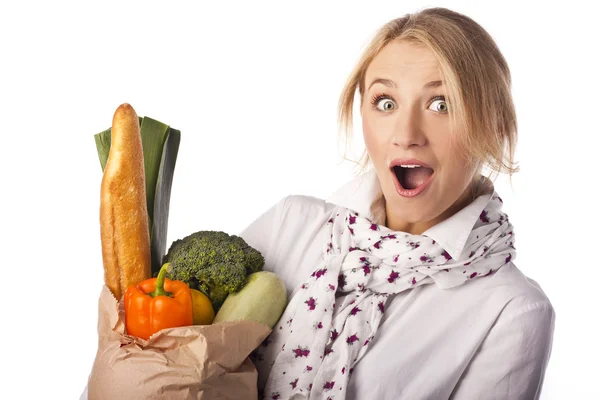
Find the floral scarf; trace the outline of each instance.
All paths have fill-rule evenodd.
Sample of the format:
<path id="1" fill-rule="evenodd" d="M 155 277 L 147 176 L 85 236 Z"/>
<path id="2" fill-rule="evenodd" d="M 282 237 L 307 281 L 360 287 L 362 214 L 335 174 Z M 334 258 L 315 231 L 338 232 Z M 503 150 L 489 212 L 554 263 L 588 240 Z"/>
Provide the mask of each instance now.
<path id="1" fill-rule="evenodd" d="M 312 273 L 295 292 L 273 332 L 252 355 L 259 374 L 259 391 L 263 399 L 344 399 L 350 376 L 355 366 L 368 350 L 375 337 L 390 296 L 422 285 L 435 284 L 441 289 L 453 288 L 473 280 L 489 276 L 516 257 L 513 228 L 502 208 L 502 201 L 495 191 L 474 226 L 459 260 L 455 260 L 434 240 L 426 236 L 393 231 L 382 225 L 377 225 L 353 210 L 342 207 L 335 209 L 327 223 L 330 235 L 324 247 L 322 260 Z"/>

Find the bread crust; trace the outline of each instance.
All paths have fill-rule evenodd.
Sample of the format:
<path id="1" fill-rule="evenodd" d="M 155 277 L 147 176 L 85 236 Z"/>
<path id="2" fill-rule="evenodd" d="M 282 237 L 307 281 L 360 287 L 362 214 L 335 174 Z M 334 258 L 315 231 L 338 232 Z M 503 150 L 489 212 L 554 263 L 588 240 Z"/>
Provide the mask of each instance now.
<path id="1" fill-rule="evenodd" d="M 151 255 L 145 183 L 143 150 L 138 117 L 132 106 L 126 103 L 119 106 L 113 116 L 111 132 L 111 145 L 101 185 L 100 220 L 102 249 L 105 283 L 118 301 L 127 288 L 151 277 Z"/>

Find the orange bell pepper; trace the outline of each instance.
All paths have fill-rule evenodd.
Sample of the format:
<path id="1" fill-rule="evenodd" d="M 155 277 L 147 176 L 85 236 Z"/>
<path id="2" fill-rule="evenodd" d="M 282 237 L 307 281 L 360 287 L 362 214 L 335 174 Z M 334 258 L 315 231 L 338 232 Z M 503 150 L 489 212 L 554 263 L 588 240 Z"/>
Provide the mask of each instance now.
<path id="1" fill-rule="evenodd" d="M 138 284 L 130 286 L 124 294 L 126 326 L 127 334 L 148 340 L 151 335 L 163 329 L 168 328 L 192 325 L 193 321 L 191 290 L 187 284 L 181 281 L 171 280 L 165 277 L 169 263 L 164 263 L 157 277 L 144 280 Z"/>

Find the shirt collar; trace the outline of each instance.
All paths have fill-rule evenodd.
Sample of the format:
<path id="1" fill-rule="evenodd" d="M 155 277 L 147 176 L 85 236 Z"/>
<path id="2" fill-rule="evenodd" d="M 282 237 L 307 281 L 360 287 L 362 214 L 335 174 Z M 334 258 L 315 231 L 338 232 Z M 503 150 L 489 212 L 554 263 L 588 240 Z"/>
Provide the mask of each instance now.
<path id="1" fill-rule="evenodd" d="M 333 204 L 351 209 L 374 222 L 381 225 L 385 223 L 385 205 L 378 177 L 374 168 L 348 182 L 335 191 L 326 201 Z M 429 237 L 437 242 L 455 260 L 459 259 L 468 238 L 477 220 L 491 199 L 494 193 L 488 193 L 480 196 L 468 205 L 450 217 L 425 231 L 422 235 Z"/>

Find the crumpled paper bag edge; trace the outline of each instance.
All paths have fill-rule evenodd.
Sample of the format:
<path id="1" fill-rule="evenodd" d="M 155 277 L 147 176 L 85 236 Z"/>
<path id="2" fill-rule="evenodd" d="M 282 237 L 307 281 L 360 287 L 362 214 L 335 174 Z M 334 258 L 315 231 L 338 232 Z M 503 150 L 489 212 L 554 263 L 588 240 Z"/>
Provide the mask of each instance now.
<path id="1" fill-rule="evenodd" d="M 248 362 L 250 353 L 259 346 L 272 330 L 268 326 L 251 321 L 232 321 L 200 326 L 201 325 L 164 329 L 145 340 L 127 334 L 124 319 L 123 297 L 119 302 L 107 286 L 103 285 L 99 300 L 98 331 L 99 339 L 98 352 L 88 384 L 88 394 L 91 394 L 90 399 L 99 398 L 115 398 L 112 393 L 103 394 L 102 387 L 98 388 L 98 381 L 93 375 L 103 375 L 107 369 L 113 369 L 115 365 L 125 365 L 123 360 L 117 356 L 124 351 L 125 357 L 138 357 L 149 352 L 161 354 L 179 350 L 187 350 L 188 343 L 177 345 L 181 340 L 192 336 L 192 340 L 204 340 L 203 336 L 217 333 L 239 338 L 238 345 L 244 348 L 243 358 L 238 354 L 239 361 L 229 366 L 211 361 L 215 351 L 219 352 L 216 358 L 223 353 L 229 354 L 235 346 L 230 342 L 226 343 L 234 346 L 225 346 L 221 344 L 221 348 L 213 349 L 209 346 L 204 347 L 207 357 L 204 366 L 200 366 L 199 370 L 205 369 L 207 373 L 194 378 L 200 379 L 200 382 L 192 382 L 191 388 L 186 381 L 181 386 L 181 392 L 194 393 L 200 398 L 209 393 L 220 393 L 224 396 L 229 392 L 229 398 L 250 398 L 256 396 L 257 372 L 252 363 Z M 236 332 L 246 332 L 253 333 L 253 340 L 249 344 L 248 339 Z M 109 359 L 108 363 L 118 363 L 110 366 L 97 362 L 99 357 Z M 157 388 L 156 393 L 162 393 L 162 388 Z M 191 369 L 197 365 L 186 365 Z M 120 394 L 128 391 L 119 389 Z M 153 386 L 159 386 L 157 381 Z M 187 360 L 194 360 L 193 356 Z M 134 360 L 133 364 L 139 365 Z M 253 367 L 249 370 L 248 365 Z"/>

